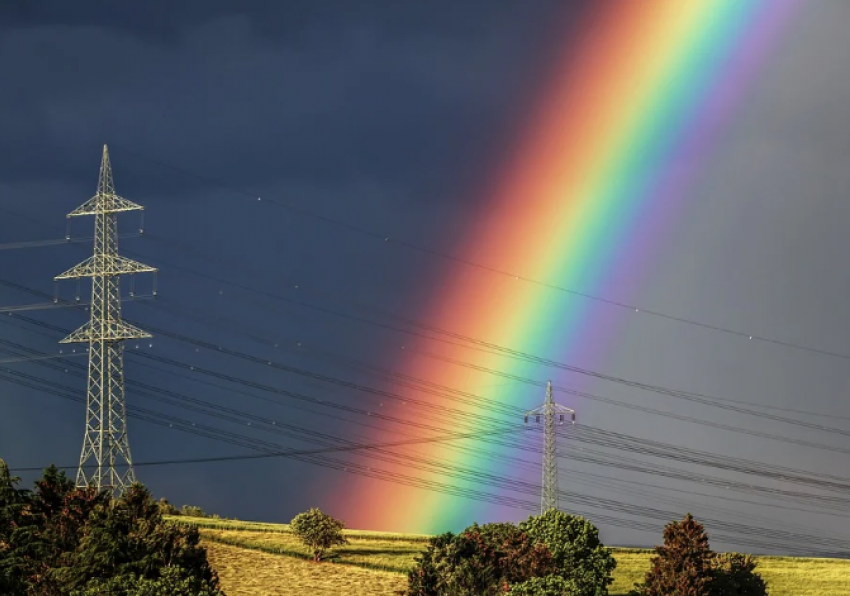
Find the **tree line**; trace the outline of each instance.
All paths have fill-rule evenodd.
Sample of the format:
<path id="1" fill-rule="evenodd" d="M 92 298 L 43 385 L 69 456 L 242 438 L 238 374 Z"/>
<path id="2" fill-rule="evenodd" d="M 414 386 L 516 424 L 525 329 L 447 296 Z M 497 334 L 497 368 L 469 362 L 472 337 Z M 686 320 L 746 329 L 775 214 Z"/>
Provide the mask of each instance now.
<path id="1" fill-rule="evenodd" d="M 180 511 L 163 499 L 156 501 L 143 485 L 135 484 L 115 499 L 110 492 L 78 487 L 54 466 L 47 468 L 32 490 L 18 488 L 21 479 L 12 477 L 0 458 L 0 596 L 224 596 L 216 573 L 210 566 L 196 527 L 168 522 L 163 515 L 207 516 L 199 507 L 186 506 Z M 607 596 L 617 562 L 600 540 L 597 528 L 585 518 L 553 510 L 518 523 L 475 524 L 458 533 L 449 532 L 432 537 L 408 574 L 405 596 Z M 656 547 L 643 582 L 636 584 L 628 596 L 767 596 L 767 587 L 752 556 L 734 553 L 718 554 L 711 550 L 705 527 L 689 514 L 665 526 L 662 545 Z M 289 527 L 319 564 L 333 548 L 346 544 L 343 522 L 315 508 L 294 517 Z"/>

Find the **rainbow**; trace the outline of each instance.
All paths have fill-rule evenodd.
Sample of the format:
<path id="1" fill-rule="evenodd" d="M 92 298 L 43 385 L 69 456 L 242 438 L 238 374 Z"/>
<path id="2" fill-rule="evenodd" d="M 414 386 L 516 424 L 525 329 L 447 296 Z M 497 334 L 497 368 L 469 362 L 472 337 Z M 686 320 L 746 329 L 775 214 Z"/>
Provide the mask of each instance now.
<path id="1" fill-rule="evenodd" d="M 719 131 L 727 124 L 747 85 L 800 2 L 796 0 L 623 0 L 595 3 L 578 39 L 571 39 L 508 167 L 493 180 L 490 202 L 464 243 L 451 251 L 464 259 L 524 277 L 602 295 L 627 298 L 656 252 L 664 232 L 686 201 L 688 186 L 694 183 Z M 602 359 L 620 319 L 612 309 L 589 309 L 589 302 L 544 287 L 473 268 L 450 264 L 429 308 L 417 318 L 437 326 L 503 346 L 567 361 Z M 438 532 L 513 514 L 460 497 L 346 475 L 344 497 L 335 498 L 332 510 L 352 527 L 409 532 Z M 542 401 L 542 393 L 515 385 L 497 386 L 498 378 L 419 355 L 416 348 L 519 374 L 536 374 L 529 364 L 509 362 L 494 354 L 420 340 L 410 341 L 394 368 L 402 373 L 523 407 Z M 505 474 L 504 464 L 475 460 L 449 447 L 430 445 L 416 451 L 430 457 Z M 447 404 L 474 418 L 482 412 L 444 398 L 419 394 L 419 398 Z M 376 430 L 370 438 L 377 442 L 399 438 Z M 528 396 L 517 399 L 518 388 Z"/>

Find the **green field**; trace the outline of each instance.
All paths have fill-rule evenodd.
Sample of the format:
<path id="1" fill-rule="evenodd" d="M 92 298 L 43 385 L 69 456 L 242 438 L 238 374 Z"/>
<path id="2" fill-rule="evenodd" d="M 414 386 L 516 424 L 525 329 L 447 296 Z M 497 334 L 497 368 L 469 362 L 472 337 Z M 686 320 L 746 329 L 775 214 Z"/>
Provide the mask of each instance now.
<path id="1" fill-rule="evenodd" d="M 311 596 L 338 594 L 368 594 L 389 595 L 398 594 L 406 584 L 406 572 L 413 564 L 414 557 L 424 549 L 428 536 L 345 530 L 349 545 L 336 549 L 327 564 L 317 565 L 309 562 L 309 555 L 299 544 L 286 525 L 249 522 L 176 517 L 171 519 L 197 526 L 209 551 L 212 564 L 220 573 L 223 587 L 229 596 L 283 596 L 310 592 Z M 780 557 L 759 557 L 758 571 L 767 582 L 770 596 L 847 596 L 850 592 L 850 560 Z M 624 596 L 636 581 L 640 581 L 648 568 L 651 551 L 613 548 L 617 564 L 610 596 Z"/>

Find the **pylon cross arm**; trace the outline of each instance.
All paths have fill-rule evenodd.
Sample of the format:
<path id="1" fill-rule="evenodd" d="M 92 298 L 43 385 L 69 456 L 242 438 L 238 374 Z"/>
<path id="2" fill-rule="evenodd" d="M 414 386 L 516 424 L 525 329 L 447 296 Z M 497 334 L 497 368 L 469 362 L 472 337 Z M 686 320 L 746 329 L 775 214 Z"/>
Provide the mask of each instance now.
<path id="1" fill-rule="evenodd" d="M 96 325 L 91 322 L 87 323 L 59 342 L 63 344 L 76 343 L 88 343 L 94 341 L 117 341 L 127 339 L 140 339 L 153 337 L 152 335 L 135 326 L 125 322 L 122 319 L 103 326 L 99 329 L 100 325 Z"/>
<path id="2" fill-rule="evenodd" d="M 157 268 L 114 254 L 99 254 L 88 258 L 70 269 L 55 277 L 54 280 L 70 279 L 75 278 L 109 276 L 149 272 L 156 272 Z"/>
<path id="3" fill-rule="evenodd" d="M 100 193 L 100 192 L 75 209 L 66 216 L 73 217 L 89 215 L 106 214 L 139 210 L 144 210 L 144 207 L 138 204 L 112 193 Z"/>

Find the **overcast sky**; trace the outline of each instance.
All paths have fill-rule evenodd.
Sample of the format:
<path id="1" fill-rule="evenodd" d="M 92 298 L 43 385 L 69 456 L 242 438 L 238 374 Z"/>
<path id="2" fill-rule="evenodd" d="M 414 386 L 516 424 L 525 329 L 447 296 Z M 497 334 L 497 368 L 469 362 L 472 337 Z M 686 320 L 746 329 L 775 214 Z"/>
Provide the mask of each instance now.
<path id="1" fill-rule="evenodd" d="M 250 195 L 268 197 L 371 230 L 441 249 L 454 247 L 489 199 L 484 191 L 520 136 L 553 65 L 582 26 L 586 3 L 536 2 L 253 2 L 239 10 L 233 2 L 152 2 L 129 9 L 102 2 L 4 2 L 0 13 L 0 244 L 60 238 L 66 214 L 93 194 L 102 145 L 109 142 L 118 193 L 146 206 L 146 236 L 121 240 L 126 254 L 159 267 L 160 301 L 125 304 L 125 315 L 134 321 L 347 380 L 382 386 L 370 375 L 312 355 L 284 353 L 246 338 L 246 329 L 280 345 L 299 342 L 378 365 L 386 360 L 398 335 L 244 289 L 279 294 L 358 315 L 365 306 L 417 317 L 427 291 L 451 265 L 413 252 L 390 252 L 367 236 L 283 209 L 254 203 Z M 848 291 L 850 149 L 848 4 L 835 0 L 805 6 L 781 37 L 703 164 L 683 208 L 632 294 L 610 298 L 762 336 L 850 355 Z M 748 402 L 831 415 L 830 419 L 768 409 L 763 411 L 849 430 L 847 359 L 747 341 L 702 329 L 610 311 L 618 321 L 616 342 L 599 368 L 611 375 Z M 139 468 L 136 474 L 160 496 L 234 517 L 286 522 L 306 507 L 333 503 L 326 487 L 343 486 L 346 473 L 290 460 Z M 850 478 L 846 455 L 595 404 L 585 408 L 583 420 L 595 427 L 708 452 Z M 13 467 L 77 463 L 85 418 L 81 404 L 5 381 L 0 399 L 0 453 Z M 808 526 L 844 540 L 850 533 L 834 517 L 728 501 L 700 485 L 574 462 L 570 469 L 699 493 L 670 493 L 662 508 L 723 518 L 722 507 L 763 527 Z M 126 377 L 253 414 L 344 437 L 359 437 L 364 430 L 315 412 L 293 411 L 196 381 L 183 369 L 128 355 Z M 132 349 L 318 397 L 368 407 L 372 398 L 196 348 L 161 335 Z M 799 440 L 850 448 L 845 437 L 616 387 L 601 385 L 590 388 L 614 399 Z M 240 447 L 130 419 L 131 448 L 136 461 L 249 453 Z M 52 294 L 52 278 L 86 256 L 87 244 L 3 250 L 1 279 Z M 128 387 L 128 403 L 287 446 L 312 445 L 140 397 Z M 625 484 L 588 485 L 564 472 L 562 484 L 572 491 L 642 505 L 658 504 L 651 487 Z M 17 326 L 6 316 L 0 339 L 55 354 L 61 333 L 24 324 Z M 634 531 L 599 522 L 606 543 L 650 545 L 660 540 L 661 521 L 656 532 Z M 8 367 L 85 392 L 85 379 L 70 372 L 21 363 Z M 69 330 L 85 322 L 84 310 L 20 313 Z M 44 301 L 4 285 L 0 297 L 6 306 Z M 529 512 L 488 508 L 490 515 L 519 520 Z M 90 236 L 91 221 L 74 221 L 73 235 Z M 75 284 L 66 281 L 60 295 L 72 298 Z M 136 216 L 127 215 L 121 229 L 132 231 Z M 312 290 L 308 297 L 292 293 L 295 284 Z M 192 321 L 186 310 L 218 320 Z"/>

